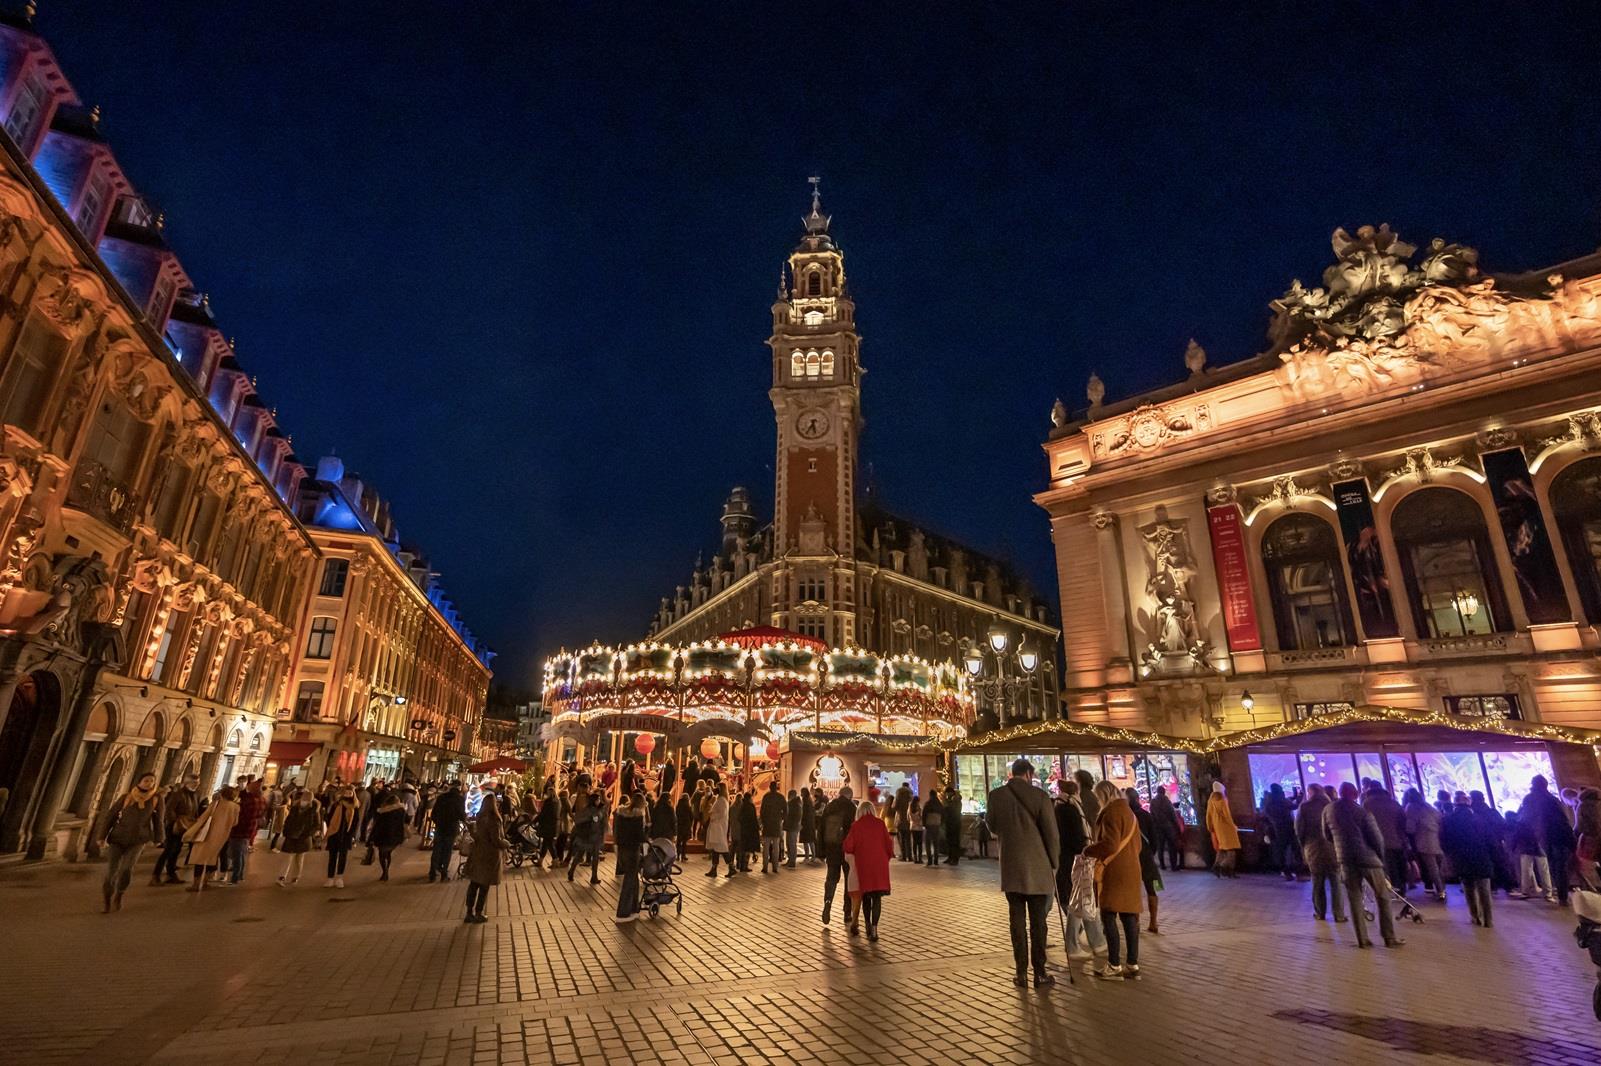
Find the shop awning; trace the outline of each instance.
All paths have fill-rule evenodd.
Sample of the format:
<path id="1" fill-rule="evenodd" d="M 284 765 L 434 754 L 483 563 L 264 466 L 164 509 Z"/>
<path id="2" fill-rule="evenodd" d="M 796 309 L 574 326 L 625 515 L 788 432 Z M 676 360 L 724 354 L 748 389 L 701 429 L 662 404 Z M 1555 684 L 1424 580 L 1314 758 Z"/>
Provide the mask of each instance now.
<path id="1" fill-rule="evenodd" d="M 468 772 L 474 774 L 490 774 L 504 772 L 525 772 L 528 768 L 527 763 L 512 757 L 502 756 L 487 761 L 478 763 L 468 767 Z"/>
<path id="2" fill-rule="evenodd" d="M 298 766 L 307 760 L 321 748 L 321 744 L 311 741 L 273 740 L 269 746 L 267 761 L 283 766 Z"/>

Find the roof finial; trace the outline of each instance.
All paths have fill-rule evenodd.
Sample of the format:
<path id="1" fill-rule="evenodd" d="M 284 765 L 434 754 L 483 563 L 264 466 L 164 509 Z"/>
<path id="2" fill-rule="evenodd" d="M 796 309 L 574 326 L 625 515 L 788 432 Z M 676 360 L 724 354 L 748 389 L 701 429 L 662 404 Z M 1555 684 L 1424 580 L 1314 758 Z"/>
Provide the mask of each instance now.
<path id="1" fill-rule="evenodd" d="M 803 221 L 806 233 L 810 236 L 821 236 L 827 234 L 830 219 L 822 213 L 820 202 L 820 176 L 813 175 L 807 179 L 812 186 L 812 201 L 811 212 Z"/>
<path id="2" fill-rule="evenodd" d="M 820 176 L 812 175 L 808 180 L 812 187 L 812 211 L 815 215 L 820 213 Z"/>

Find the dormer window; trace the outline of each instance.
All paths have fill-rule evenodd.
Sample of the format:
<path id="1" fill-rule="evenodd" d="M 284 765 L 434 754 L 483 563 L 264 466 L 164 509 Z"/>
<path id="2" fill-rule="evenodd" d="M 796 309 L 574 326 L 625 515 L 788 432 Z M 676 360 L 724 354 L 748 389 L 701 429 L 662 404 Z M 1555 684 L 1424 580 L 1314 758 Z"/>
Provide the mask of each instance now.
<path id="1" fill-rule="evenodd" d="M 97 236 L 100 217 L 105 204 L 106 190 L 106 181 L 102 174 L 97 173 L 91 179 L 81 198 L 75 221 L 81 232 L 92 241 Z"/>
<path id="2" fill-rule="evenodd" d="M 147 315 L 151 321 L 159 325 L 164 323 L 175 293 L 175 284 L 169 276 L 161 275 L 156 284 L 147 311 Z"/>
<path id="3" fill-rule="evenodd" d="M 19 89 L 5 123 L 6 130 L 21 149 L 25 152 L 29 151 L 34 134 L 45 104 L 45 91 L 36 75 L 28 79 Z"/>
<path id="4" fill-rule="evenodd" d="M 808 326 L 815 326 L 822 325 L 825 321 L 825 316 L 823 312 L 819 310 L 809 310 L 804 313 L 803 318 L 804 324 Z"/>
<path id="5" fill-rule="evenodd" d="M 807 286 L 807 296 L 820 296 L 822 293 L 822 286 L 821 275 L 819 271 L 814 270 L 809 274 Z"/>

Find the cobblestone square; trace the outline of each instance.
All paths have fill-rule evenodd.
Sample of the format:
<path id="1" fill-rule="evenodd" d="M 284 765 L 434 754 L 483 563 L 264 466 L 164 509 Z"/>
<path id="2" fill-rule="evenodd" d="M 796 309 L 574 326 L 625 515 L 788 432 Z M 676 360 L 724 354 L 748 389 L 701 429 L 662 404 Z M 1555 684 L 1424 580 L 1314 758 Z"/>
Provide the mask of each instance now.
<path id="1" fill-rule="evenodd" d="M 1184 1062 L 1594 1063 L 1601 1060 L 1601 1029 L 1590 1014 L 1591 967 L 1571 939 L 1572 917 L 1548 904 L 1497 900 L 1496 929 L 1474 929 L 1454 888 L 1449 904 L 1424 903 L 1425 923 L 1402 925 L 1409 944 L 1397 951 L 1354 949 L 1348 928 L 1311 921 L 1308 887 L 1257 876 L 1221 883 L 1201 871 L 1169 875 L 1160 936 L 1141 938 L 1142 981 L 1061 983 L 1047 992 L 1013 988 L 1004 909 L 993 861 L 930 869 L 896 862 L 878 945 L 820 924 L 821 867 L 709 880 L 697 855 L 682 878 L 685 911 L 618 927 L 611 918 L 617 889 L 607 861 L 597 888 L 548 871 L 516 870 L 492 893 L 487 926 L 461 924 L 462 884 L 426 885 L 424 857 L 409 848 L 391 883 L 376 883 L 377 868 L 353 865 L 344 891 L 324 889 L 319 876 L 286 890 L 272 883 L 282 861 L 258 845 L 246 886 L 194 894 L 136 883 L 121 914 L 100 915 L 97 865 L 13 867 L 0 874 L 0 909 L 6 929 L 0 1060 L 6 1063 L 264 1063 L 375 1064 Z M 1063 960 L 1059 930 L 1053 930 L 1052 960 Z"/>

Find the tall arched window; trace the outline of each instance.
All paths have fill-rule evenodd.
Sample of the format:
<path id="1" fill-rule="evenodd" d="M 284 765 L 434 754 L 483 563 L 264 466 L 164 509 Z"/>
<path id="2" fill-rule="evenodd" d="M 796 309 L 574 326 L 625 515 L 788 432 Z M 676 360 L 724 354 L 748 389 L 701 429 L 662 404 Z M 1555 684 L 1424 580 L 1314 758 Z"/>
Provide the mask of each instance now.
<path id="1" fill-rule="evenodd" d="M 1357 642 L 1337 537 L 1331 524 L 1312 515 L 1296 513 L 1282 516 L 1269 526 L 1262 541 L 1262 555 L 1267 577 L 1280 649 L 1288 651 L 1352 645 Z"/>
<path id="2" fill-rule="evenodd" d="M 825 350 L 821 355 L 821 376 L 825 378 L 832 378 L 834 374 L 834 363 L 835 359 L 834 354 L 831 350 Z"/>
<path id="3" fill-rule="evenodd" d="M 799 350 L 792 351 L 792 366 L 791 370 L 793 378 L 800 378 L 804 377 L 806 368 L 806 361 L 804 353 Z"/>
<path id="4" fill-rule="evenodd" d="M 814 269 L 808 276 L 807 291 L 807 296 L 821 296 L 822 290 L 821 273 Z"/>
<path id="5" fill-rule="evenodd" d="M 1550 492 L 1551 505 L 1587 620 L 1594 624 L 1601 624 L 1601 458 L 1586 458 L 1566 468 L 1553 481 Z"/>
<path id="6" fill-rule="evenodd" d="M 820 368 L 820 358 L 817 351 L 813 350 L 808 352 L 807 357 L 807 377 L 815 377 L 819 376 Z"/>
<path id="7" fill-rule="evenodd" d="M 1511 631 L 1511 619 L 1483 515 L 1478 505 L 1466 493 L 1446 487 L 1429 487 L 1404 498 L 1392 515 L 1391 526 L 1415 623 L 1420 637 L 1437 638 Z"/>

